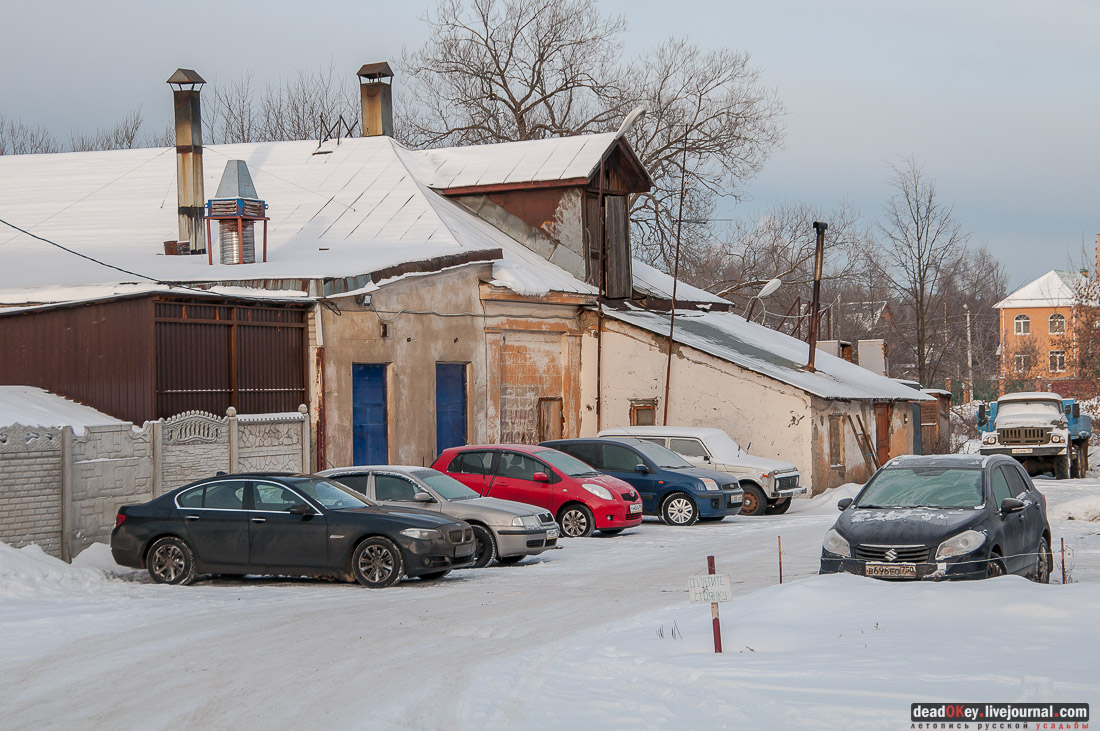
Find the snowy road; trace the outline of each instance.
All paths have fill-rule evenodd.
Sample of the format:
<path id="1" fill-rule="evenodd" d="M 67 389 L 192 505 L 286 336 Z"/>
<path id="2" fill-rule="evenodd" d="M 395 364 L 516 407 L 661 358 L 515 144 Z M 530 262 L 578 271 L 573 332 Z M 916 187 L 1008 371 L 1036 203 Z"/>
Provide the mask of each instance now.
<path id="1" fill-rule="evenodd" d="M 740 728 L 907 728 L 909 703 L 924 700 L 967 701 L 1025 700 L 1100 702 L 1096 617 L 1100 617 L 1100 524 L 1086 519 L 1100 512 L 1100 479 L 1041 484 L 1050 504 L 1055 543 L 1066 537 L 1073 584 L 1040 586 L 1015 577 L 969 584 L 890 584 L 849 576 L 815 577 L 821 537 L 836 516 L 834 501 L 848 491 L 801 503 L 786 516 L 735 519 L 678 530 L 650 522 L 617 537 L 566 541 L 566 548 L 516 566 L 457 572 L 437 583 L 406 582 L 393 589 L 375 591 L 322 581 L 207 580 L 186 588 L 104 577 L 98 545 L 70 567 L 34 552 L 0 545 L 0 727 L 224 728 L 229 727 L 454 728 L 662 728 L 694 726 Z M 688 604 L 686 578 L 704 569 L 708 553 L 732 579 L 736 601 L 722 605 L 725 655 L 711 653 L 709 607 Z M 784 584 L 779 587 L 775 537 L 782 535 Z"/>

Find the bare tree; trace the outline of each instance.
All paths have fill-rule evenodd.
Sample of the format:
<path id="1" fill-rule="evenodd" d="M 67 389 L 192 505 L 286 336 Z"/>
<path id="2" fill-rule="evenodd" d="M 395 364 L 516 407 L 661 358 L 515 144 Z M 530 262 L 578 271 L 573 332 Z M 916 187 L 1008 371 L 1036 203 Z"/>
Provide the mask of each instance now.
<path id="1" fill-rule="evenodd" d="M 341 116 L 350 124 L 354 124 L 359 116 L 356 88 L 352 79 L 344 79 L 331 67 L 313 72 L 300 70 L 288 81 L 266 86 L 261 93 L 256 89 L 251 71 L 235 81 L 213 83 L 206 97 L 212 100 L 203 106 L 204 136 L 213 143 L 257 142 L 311 139 L 318 137 L 322 118 L 329 126 Z"/>
<path id="2" fill-rule="evenodd" d="M 129 149 L 139 146 L 138 134 L 144 121 L 140 107 L 125 116 L 112 127 L 105 129 L 100 129 L 93 133 L 74 132 L 70 133 L 70 150 L 75 151 Z"/>
<path id="3" fill-rule="evenodd" d="M 619 62 L 621 47 L 618 37 L 627 27 L 623 18 L 602 16 L 593 0 L 443 0 L 424 18 L 430 35 L 422 48 L 404 55 L 400 67 L 409 80 L 410 104 L 404 105 L 400 135 L 413 146 L 463 145 L 522 140 L 603 131 L 611 128 L 624 112 L 623 71 Z"/>
<path id="4" fill-rule="evenodd" d="M 924 173 L 915 158 L 907 158 L 899 165 L 892 166 L 893 178 L 891 182 L 894 192 L 886 204 L 885 217 L 879 228 L 883 238 L 881 250 L 883 273 L 891 282 L 898 298 L 911 312 L 912 341 L 907 344 L 916 367 L 917 380 L 924 384 L 929 382 L 936 366 L 933 333 L 938 331 L 935 320 L 942 299 L 945 281 L 951 271 L 952 260 L 967 244 L 969 236 L 954 217 L 953 206 L 943 203 L 937 195 L 935 183 Z"/>
<path id="5" fill-rule="evenodd" d="M 729 50 L 706 51 L 683 40 L 671 39 L 632 62 L 621 60 L 621 36 L 627 27 L 622 17 L 601 15 L 594 0 L 442 0 L 426 18 L 430 37 L 420 49 L 405 55 L 399 67 L 408 80 L 409 100 L 400 107 L 398 134 L 411 145 L 457 145 L 525 140 L 614 130 L 628 111 L 643 103 L 649 112 L 630 134 L 631 144 L 655 180 L 655 191 L 631 199 L 632 237 L 638 255 L 671 269 L 671 248 L 682 173 L 687 175 L 686 225 L 682 236 L 688 252 L 711 241 L 710 219 L 717 196 L 736 195 L 741 182 L 755 174 L 783 138 L 780 122 L 784 109 L 773 92 L 763 87 L 746 54 Z"/>
<path id="6" fill-rule="evenodd" d="M 18 119 L 8 118 L 0 112 L 0 155 L 7 154 L 30 154 L 60 152 L 61 147 L 50 133 L 40 125 L 33 125 L 27 124 Z"/>

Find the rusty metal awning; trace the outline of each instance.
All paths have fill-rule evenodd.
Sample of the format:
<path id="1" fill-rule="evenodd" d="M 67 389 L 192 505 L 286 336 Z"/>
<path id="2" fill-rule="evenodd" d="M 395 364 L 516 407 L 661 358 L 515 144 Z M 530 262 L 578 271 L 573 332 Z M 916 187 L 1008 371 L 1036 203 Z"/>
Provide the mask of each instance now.
<path id="1" fill-rule="evenodd" d="M 363 65 L 357 73 L 358 77 L 367 79 L 378 80 L 385 78 L 390 78 L 395 75 L 387 62 L 380 62 L 378 63 L 372 63 Z"/>
<path id="2" fill-rule="evenodd" d="M 170 77 L 166 83 L 171 84 L 206 84 L 205 80 L 195 71 L 191 69 L 178 68 Z"/>

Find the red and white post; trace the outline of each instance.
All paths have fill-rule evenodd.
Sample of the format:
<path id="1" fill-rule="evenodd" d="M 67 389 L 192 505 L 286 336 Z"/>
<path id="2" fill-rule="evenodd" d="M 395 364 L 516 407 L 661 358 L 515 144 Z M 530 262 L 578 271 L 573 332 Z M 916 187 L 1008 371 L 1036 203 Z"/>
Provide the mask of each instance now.
<path id="1" fill-rule="evenodd" d="M 711 602 L 713 638 L 714 642 L 715 653 L 722 653 L 722 647 L 718 602 Z M 710 555 L 707 559 L 708 563 L 708 574 L 713 575 L 716 573 L 714 556 Z"/>

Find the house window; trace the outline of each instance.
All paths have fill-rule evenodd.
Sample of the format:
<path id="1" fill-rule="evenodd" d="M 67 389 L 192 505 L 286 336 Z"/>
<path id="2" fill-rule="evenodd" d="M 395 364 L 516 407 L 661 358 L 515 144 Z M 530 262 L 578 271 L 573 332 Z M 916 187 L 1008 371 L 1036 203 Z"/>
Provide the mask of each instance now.
<path id="1" fill-rule="evenodd" d="M 1049 334 L 1065 334 L 1065 318 L 1062 314 L 1054 313 L 1049 318 Z"/>
<path id="2" fill-rule="evenodd" d="M 1022 314 L 1015 317 L 1015 335 L 1026 335 L 1030 334 L 1030 318 L 1026 315 Z"/>
<path id="3" fill-rule="evenodd" d="M 646 402 L 636 402 L 631 405 L 630 416 L 630 426 L 646 426 L 655 425 L 655 419 L 656 405 L 655 400 Z"/>
<path id="4" fill-rule="evenodd" d="M 1014 355 L 1014 367 L 1016 372 L 1020 373 L 1029 371 L 1031 366 L 1031 358 L 1030 354 L 1024 353 Z"/>
<path id="5" fill-rule="evenodd" d="M 1050 372 L 1063 372 L 1066 370 L 1065 357 L 1065 352 L 1061 350 L 1053 350 L 1049 352 L 1049 368 Z"/>

